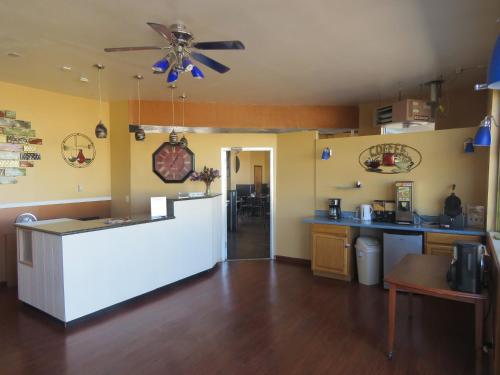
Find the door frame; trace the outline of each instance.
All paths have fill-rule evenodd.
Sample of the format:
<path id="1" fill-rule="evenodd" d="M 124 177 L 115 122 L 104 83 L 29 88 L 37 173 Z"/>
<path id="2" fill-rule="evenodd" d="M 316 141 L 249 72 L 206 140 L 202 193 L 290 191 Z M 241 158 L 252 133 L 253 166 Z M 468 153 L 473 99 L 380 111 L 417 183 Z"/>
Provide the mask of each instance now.
<path id="1" fill-rule="evenodd" d="M 222 206 L 222 221 L 221 225 L 222 231 L 222 238 L 221 261 L 227 261 L 227 171 L 226 152 L 233 150 L 236 148 L 240 151 L 265 151 L 269 152 L 270 189 L 270 215 L 269 219 L 270 231 L 270 250 L 269 259 L 274 259 L 275 249 L 275 204 L 276 184 L 274 158 L 274 147 L 223 147 L 221 150 L 221 190 L 222 198 L 221 202 Z"/>

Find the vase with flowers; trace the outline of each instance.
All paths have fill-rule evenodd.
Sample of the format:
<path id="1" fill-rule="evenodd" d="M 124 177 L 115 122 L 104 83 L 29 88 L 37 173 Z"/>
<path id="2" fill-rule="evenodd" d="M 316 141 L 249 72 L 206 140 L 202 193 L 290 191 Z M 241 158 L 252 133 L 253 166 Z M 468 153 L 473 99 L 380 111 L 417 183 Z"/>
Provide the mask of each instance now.
<path id="1" fill-rule="evenodd" d="M 193 172 L 190 178 L 191 181 L 200 181 L 204 182 L 206 187 L 205 194 L 206 195 L 210 195 L 211 193 L 210 186 L 211 188 L 211 183 L 216 179 L 221 177 L 220 175 L 220 171 L 216 169 L 204 166 L 203 170 L 199 172 Z"/>

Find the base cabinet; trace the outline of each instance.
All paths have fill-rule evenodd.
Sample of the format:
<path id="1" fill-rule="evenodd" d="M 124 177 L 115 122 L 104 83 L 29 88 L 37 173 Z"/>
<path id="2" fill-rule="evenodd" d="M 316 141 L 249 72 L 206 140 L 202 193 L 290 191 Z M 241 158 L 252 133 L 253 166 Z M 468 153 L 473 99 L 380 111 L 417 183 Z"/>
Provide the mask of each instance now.
<path id="1" fill-rule="evenodd" d="M 353 249 L 354 237 L 359 233 L 357 229 L 343 226 L 334 225 L 312 224 L 311 233 L 312 231 L 312 270 L 315 275 L 351 281 L 354 276 L 354 253 Z"/>
<path id="2" fill-rule="evenodd" d="M 482 240 L 481 236 L 469 235 L 462 235 L 442 233 L 431 233 L 427 232 L 429 233 L 425 233 L 425 254 L 432 255 L 446 255 L 452 257 L 453 255 L 453 243 L 457 241 L 481 242 Z"/>

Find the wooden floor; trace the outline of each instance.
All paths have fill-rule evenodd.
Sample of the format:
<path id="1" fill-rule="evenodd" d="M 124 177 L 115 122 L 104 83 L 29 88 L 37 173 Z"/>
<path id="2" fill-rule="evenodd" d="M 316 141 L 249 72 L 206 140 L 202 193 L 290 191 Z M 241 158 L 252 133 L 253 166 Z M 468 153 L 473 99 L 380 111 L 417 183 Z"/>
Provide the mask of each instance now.
<path id="1" fill-rule="evenodd" d="M 42 313 L 16 301 L 16 289 L 0 288 L 0 374 L 7 374 L 217 374 L 471 374 L 473 370 L 473 312 L 471 306 L 455 302 L 415 296 L 413 302 L 414 320 L 408 320 L 405 296 L 399 297 L 395 358 L 389 362 L 385 356 L 386 338 L 386 312 L 387 292 L 380 288 L 314 277 L 306 267 L 266 261 L 228 262 L 201 276 L 148 295 L 65 329 L 61 324 Z"/>
<path id="2" fill-rule="evenodd" d="M 228 259 L 232 260 L 245 259 L 255 259 L 270 258 L 270 245 L 269 216 L 238 215 L 238 230 L 235 232 L 228 232 Z"/>

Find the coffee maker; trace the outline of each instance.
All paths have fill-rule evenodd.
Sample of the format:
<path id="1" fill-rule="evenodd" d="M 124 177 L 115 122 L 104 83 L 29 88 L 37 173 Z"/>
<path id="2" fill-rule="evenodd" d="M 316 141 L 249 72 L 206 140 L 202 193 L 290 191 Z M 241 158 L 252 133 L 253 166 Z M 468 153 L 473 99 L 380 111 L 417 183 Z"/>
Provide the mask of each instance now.
<path id="1" fill-rule="evenodd" d="M 396 205 L 395 220 L 396 222 L 402 224 L 413 224 L 414 198 L 414 181 L 399 181 L 394 184 L 395 186 Z"/>
<path id="2" fill-rule="evenodd" d="M 483 281 L 485 246 L 480 243 L 461 241 L 454 242 L 453 258 L 447 275 L 447 279 L 451 289 L 469 293 L 481 293 L 481 290 Z"/>
<path id="3" fill-rule="evenodd" d="M 341 209 L 341 199 L 337 198 L 333 198 L 328 200 L 328 218 L 334 220 L 339 220 L 342 218 Z"/>

